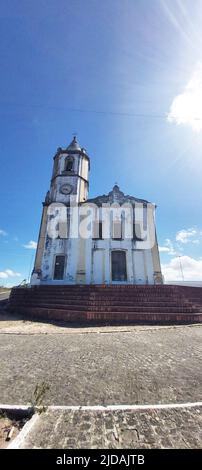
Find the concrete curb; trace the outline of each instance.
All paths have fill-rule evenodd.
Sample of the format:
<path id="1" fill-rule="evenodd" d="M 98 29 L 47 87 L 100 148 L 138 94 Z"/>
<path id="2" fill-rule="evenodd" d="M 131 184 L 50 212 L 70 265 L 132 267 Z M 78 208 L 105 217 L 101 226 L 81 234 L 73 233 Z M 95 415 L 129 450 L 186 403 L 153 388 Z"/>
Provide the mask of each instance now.
<path id="1" fill-rule="evenodd" d="M 32 416 L 32 417 L 23 427 L 19 434 L 18 435 L 8 446 L 6 450 L 9 449 L 19 449 L 20 447 L 24 442 L 27 436 L 35 424 L 39 417 L 39 416 L 37 413 Z"/>
<path id="2" fill-rule="evenodd" d="M 202 407 L 202 400 L 197 402 L 176 403 L 154 404 L 137 404 L 133 405 L 131 404 L 109 405 L 45 405 L 46 411 L 68 410 L 72 411 L 76 410 L 81 411 L 97 411 L 102 410 L 100 411 L 132 410 L 136 410 L 165 409 L 185 408 Z M 28 411 L 32 409 L 30 406 L 22 405 L 0 405 L 0 409 L 4 410 L 21 411 Z M 37 414 L 37 410 L 41 411 L 39 410 L 43 407 L 35 407 L 36 413 L 32 417 L 29 422 L 30 422 L 35 415 L 40 416 Z"/>
<path id="3" fill-rule="evenodd" d="M 73 411 L 109 411 L 116 411 L 121 410 L 119 411 L 130 410 L 138 411 L 141 410 L 145 410 L 145 411 L 153 409 L 153 410 L 168 409 L 189 408 L 198 407 L 202 406 L 202 402 L 196 402 L 192 403 L 188 402 L 189 403 L 177 403 L 163 404 L 129 405 L 105 405 L 107 406 L 102 405 L 98 405 L 90 406 L 91 405 L 83 406 L 65 406 L 55 405 L 49 406 L 47 407 L 47 411 L 68 410 Z"/>
<path id="4" fill-rule="evenodd" d="M 14 412 L 23 411 L 32 412 L 30 411 L 34 408 L 30 405 L 16 405 L 4 404 L 0 404 L 0 410 L 10 410 Z"/>

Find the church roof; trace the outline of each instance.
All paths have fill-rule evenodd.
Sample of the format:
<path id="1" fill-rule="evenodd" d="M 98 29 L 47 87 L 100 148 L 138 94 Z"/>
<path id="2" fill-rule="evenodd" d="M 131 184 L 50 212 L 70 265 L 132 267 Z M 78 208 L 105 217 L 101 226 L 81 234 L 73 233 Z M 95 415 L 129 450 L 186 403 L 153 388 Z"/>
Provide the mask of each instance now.
<path id="1" fill-rule="evenodd" d="M 76 136 L 74 136 L 74 137 L 70 144 L 65 148 L 58 147 L 56 153 L 54 157 L 54 159 L 58 157 L 59 155 L 68 153 L 71 154 L 79 154 L 86 157 L 89 161 L 89 165 L 90 164 L 90 160 L 86 150 L 86 149 L 82 147 L 81 148 Z"/>
<path id="2" fill-rule="evenodd" d="M 77 138 L 75 135 L 72 141 L 68 147 L 67 148 L 68 152 L 69 150 L 72 151 L 81 151 L 81 148 L 77 140 Z"/>
<path id="3" fill-rule="evenodd" d="M 115 184 L 112 190 L 106 195 L 97 196 L 97 197 L 88 200 L 84 202 L 87 203 L 93 203 L 99 206 L 100 206 L 104 203 L 108 203 L 112 204 L 113 203 L 117 203 L 121 204 L 128 203 L 132 204 L 139 203 L 147 204 L 149 201 L 142 199 L 137 198 L 133 196 L 127 195 L 126 195 L 122 192 L 117 184 Z"/>

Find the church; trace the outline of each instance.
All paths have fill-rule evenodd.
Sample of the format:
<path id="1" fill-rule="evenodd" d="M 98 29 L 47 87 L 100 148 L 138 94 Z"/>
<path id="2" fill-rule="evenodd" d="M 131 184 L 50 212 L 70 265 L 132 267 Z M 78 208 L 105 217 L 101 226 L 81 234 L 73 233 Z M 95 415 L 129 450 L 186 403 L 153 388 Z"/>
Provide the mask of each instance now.
<path id="1" fill-rule="evenodd" d="M 89 186 L 90 159 L 86 150 L 80 146 L 75 136 L 67 148 L 58 148 L 54 160 L 52 176 L 49 189 L 44 201 L 34 267 L 31 278 L 31 285 L 86 285 L 135 284 L 150 285 L 163 283 L 155 224 L 155 215 L 156 205 L 146 200 L 124 194 L 116 183 L 108 194 L 92 198 L 88 198 Z"/>
<path id="2" fill-rule="evenodd" d="M 63 321 L 81 325 L 87 323 L 98 324 L 165 323 L 202 322 L 201 306 L 202 298 L 202 288 L 164 284 L 161 272 L 155 220 L 156 204 L 124 193 L 116 183 L 108 194 L 99 195 L 93 198 L 88 197 L 89 187 L 90 159 L 87 152 L 74 137 L 70 145 L 63 149 L 59 147 L 55 155 L 51 182 L 44 201 L 34 266 L 29 285 L 13 287 L 9 300 L 9 311 L 21 313 L 25 318 Z"/>

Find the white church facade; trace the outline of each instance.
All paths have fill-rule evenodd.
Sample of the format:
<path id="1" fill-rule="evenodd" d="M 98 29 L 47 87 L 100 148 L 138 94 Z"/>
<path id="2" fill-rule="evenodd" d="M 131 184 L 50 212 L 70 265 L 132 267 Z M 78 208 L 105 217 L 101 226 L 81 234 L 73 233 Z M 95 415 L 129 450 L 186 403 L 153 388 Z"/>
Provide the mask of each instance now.
<path id="1" fill-rule="evenodd" d="M 65 149 L 59 148 L 54 158 L 54 165 L 50 188 L 45 198 L 34 267 L 31 279 L 31 285 L 66 284 L 163 284 L 162 278 L 155 223 L 155 204 L 123 193 L 116 184 L 108 194 L 99 196 L 92 199 L 88 198 L 90 159 L 85 149 L 81 148 L 75 136 L 70 145 Z"/>

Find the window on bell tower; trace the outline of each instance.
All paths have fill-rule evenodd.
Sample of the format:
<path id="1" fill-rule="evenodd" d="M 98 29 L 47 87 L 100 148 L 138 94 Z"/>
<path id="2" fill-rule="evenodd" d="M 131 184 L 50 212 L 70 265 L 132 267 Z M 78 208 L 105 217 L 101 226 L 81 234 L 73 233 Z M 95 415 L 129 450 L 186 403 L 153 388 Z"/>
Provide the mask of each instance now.
<path id="1" fill-rule="evenodd" d="M 71 157 L 67 157 L 65 161 L 65 171 L 73 171 L 74 159 Z"/>

